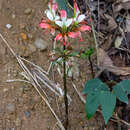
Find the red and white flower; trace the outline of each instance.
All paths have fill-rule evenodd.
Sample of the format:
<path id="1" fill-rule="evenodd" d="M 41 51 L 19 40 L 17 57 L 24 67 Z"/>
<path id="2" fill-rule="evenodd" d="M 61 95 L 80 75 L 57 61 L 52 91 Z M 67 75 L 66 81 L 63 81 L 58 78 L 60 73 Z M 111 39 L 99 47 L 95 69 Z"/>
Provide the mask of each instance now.
<path id="1" fill-rule="evenodd" d="M 80 14 L 80 11 L 75 0 L 74 1 L 74 11 L 73 18 L 67 18 L 67 14 L 65 10 L 59 10 L 60 14 L 59 16 L 58 10 L 58 6 L 56 2 L 53 1 L 55 0 L 50 0 L 49 5 L 49 9 L 45 11 L 46 15 L 48 19 L 46 20 L 42 20 L 40 24 L 40 27 L 43 29 L 49 29 L 52 34 L 54 35 L 57 30 L 59 32 L 56 36 L 55 40 L 58 41 L 60 41 L 64 43 L 65 46 L 67 42 L 68 46 L 69 45 L 68 38 L 75 38 L 79 37 L 80 41 L 82 41 L 82 39 L 81 32 L 90 31 L 91 29 L 84 20 L 85 19 L 85 15 L 84 14 Z"/>
<path id="2" fill-rule="evenodd" d="M 75 0 L 74 1 L 74 14 L 73 18 L 74 22 L 78 23 L 77 24 L 81 22 L 85 19 L 85 15 L 83 14 L 80 15 L 80 11 Z"/>
<path id="3" fill-rule="evenodd" d="M 60 12 L 60 16 L 61 20 L 58 20 L 54 22 L 58 25 L 58 26 L 62 28 L 65 27 L 69 27 L 72 23 L 72 18 L 67 19 L 69 18 L 67 18 L 67 14 L 65 10 L 61 10 Z"/>

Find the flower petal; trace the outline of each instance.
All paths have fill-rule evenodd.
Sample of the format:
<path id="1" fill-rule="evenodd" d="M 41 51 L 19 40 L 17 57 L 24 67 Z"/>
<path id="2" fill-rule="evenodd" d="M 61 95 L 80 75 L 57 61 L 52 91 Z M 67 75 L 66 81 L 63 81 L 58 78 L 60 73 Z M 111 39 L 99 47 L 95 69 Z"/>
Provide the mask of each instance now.
<path id="1" fill-rule="evenodd" d="M 68 32 L 68 36 L 71 38 L 76 38 L 78 35 L 78 33 L 76 32 Z"/>
<path id="2" fill-rule="evenodd" d="M 76 1 L 74 0 L 74 8 L 77 14 L 77 12 L 80 12 L 78 7 Z"/>
<path id="3" fill-rule="evenodd" d="M 84 26 L 79 27 L 79 31 L 85 32 L 86 31 L 90 31 L 91 29 L 91 27 L 87 25 L 82 25 Z"/>
<path id="4" fill-rule="evenodd" d="M 56 36 L 56 40 L 61 40 L 62 38 L 62 34 L 60 33 Z"/>
<path id="5" fill-rule="evenodd" d="M 66 23 L 65 21 L 65 26 L 68 27 L 71 25 L 72 21 L 72 19 L 67 19 Z"/>
<path id="6" fill-rule="evenodd" d="M 52 10 L 56 11 L 58 8 L 58 6 L 56 2 L 55 2 L 52 7 Z"/>
<path id="7" fill-rule="evenodd" d="M 80 13 L 80 11 L 75 0 L 74 1 L 74 16 L 77 18 Z"/>
<path id="8" fill-rule="evenodd" d="M 55 17 L 55 21 L 59 20 L 60 18 L 60 17 L 56 15 Z"/>
<path id="9" fill-rule="evenodd" d="M 45 29 L 49 28 L 50 30 L 51 26 L 49 24 L 41 22 L 40 25 L 40 27 L 43 29 Z"/>
<path id="10" fill-rule="evenodd" d="M 48 18 L 48 19 L 52 21 L 54 19 L 52 14 L 50 10 L 46 10 L 45 13 Z"/>
<path id="11" fill-rule="evenodd" d="M 80 15 L 79 14 L 78 19 L 79 24 L 81 22 L 85 19 L 85 15 Z"/>
<path id="12" fill-rule="evenodd" d="M 56 24 L 61 27 L 63 26 L 63 22 L 61 21 L 55 21 Z"/>
<path id="13" fill-rule="evenodd" d="M 60 12 L 61 18 L 63 21 L 67 19 L 67 14 L 65 10 L 61 10 Z"/>

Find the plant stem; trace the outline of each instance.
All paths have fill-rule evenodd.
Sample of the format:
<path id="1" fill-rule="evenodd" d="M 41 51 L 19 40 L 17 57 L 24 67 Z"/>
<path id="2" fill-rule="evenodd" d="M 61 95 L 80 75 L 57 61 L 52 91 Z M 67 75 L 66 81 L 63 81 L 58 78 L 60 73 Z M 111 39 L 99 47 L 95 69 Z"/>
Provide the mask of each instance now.
<path id="1" fill-rule="evenodd" d="M 68 124 L 68 103 L 67 92 L 66 79 L 66 56 L 65 52 L 66 48 L 64 44 L 63 48 L 64 54 L 63 68 L 64 73 L 63 77 L 64 85 L 64 95 L 65 109 L 65 129 L 67 130 Z"/>
<path id="2" fill-rule="evenodd" d="M 94 75 L 93 66 L 91 58 L 91 56 L 88 57 L 91 69 L 92 78 L 96 77 Z"/>

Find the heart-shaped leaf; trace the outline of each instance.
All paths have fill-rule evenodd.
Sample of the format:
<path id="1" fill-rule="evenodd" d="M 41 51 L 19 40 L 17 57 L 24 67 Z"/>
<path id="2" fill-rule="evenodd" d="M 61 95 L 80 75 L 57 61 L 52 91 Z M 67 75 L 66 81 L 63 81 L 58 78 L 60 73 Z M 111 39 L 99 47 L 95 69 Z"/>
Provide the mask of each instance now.
<path id="1" fill-rule="evenodd" d="M 117 97 L 119 100 L 127 104 L 128 104 L 128 94 L 130 94 L 130 80 L 124 80 L 118 84 L 114 86 L 113 91 L 113 92 Z"/>
<path id="2" fill-rule="evenodd" d="M 100 94 L 99 100 L 101 105 L 102 111 L 103 116 L 105 121 L 105 124 L 107 124 L 109 119 L 112 115 L 116 104 L 116 96 L 111 93 L 112 92 L 106 91 L 102 91 Z"/>
<path id="3" fill-rule="evenodd" d="M 99 101 L 98 96 L 99 98 L 99 93 L 95 93 L 97 94 L 88 94 L 88 95 L 86 99 L 85 112 L 86 110 L 87 119 L 90 119 L 95 113 L 99 105 Z"/>
<path id="4" fill-rule="evenodd" d="M 109 90 L 106 84 L 105 84 L 100 80 L 98 78 L 94 78 L 96 79 L 89 80 L 86 82 L 84 88 L 82 92 L 84 93 L 82 94 L 90 93 L 94 93 L 98 92 L 102 90 L 103 91 L 109 91 Z"/>

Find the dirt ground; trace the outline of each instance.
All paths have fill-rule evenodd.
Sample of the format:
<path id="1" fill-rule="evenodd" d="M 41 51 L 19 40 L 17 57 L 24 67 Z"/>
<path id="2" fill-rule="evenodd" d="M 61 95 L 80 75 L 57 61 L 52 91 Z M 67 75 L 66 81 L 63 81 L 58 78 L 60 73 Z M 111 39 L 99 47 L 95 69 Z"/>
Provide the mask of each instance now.
<path id="1" fill-rule="evenodd" d="M 45 103 L 38 94 L 32 85 L 18 82 L 10 83 L 5 82 L 10 79 L 14 79 L 19 78 L 19 74 L 21 70 L 15 58 L 10 52 L 6 45 L 4 43 L 0 37 L 0 130 L 59 130 L 59 128 L 55 126 L 57 122 Z M 47 0 L 0 0 L 0 33 L 3 35 L 15 52 L 17 54 L 29 60 L 43 68 L 47 70 L 50 63 L 48 59 L 48 54 L 51 49 L 52 42 L 49 35 L 44 35 L 42 31 L 38 26 L 41 19 L 44 11 L 47 7 Z M 69 94 L 71 95 L 72 101 L 69 107 L 69 117 L 70 123 L 69 130 L 100 130 L 104 129 L 104 124 L 101 115 L 97 113 L 97 115 L 89 121 L 87 121 L 84 109 L 84 104 L 82 103 L 72 87 L 70 80 L 68 80 Z M 84 83 L 86 79 L 87 74 L 87 80 L 91 78 L 90 72 L 90 68 L 87 62 L 82 60 L 80 68 L 81 68 L 81 72 L 85 72 L 81 75 L 82 79 L 78 84 L 78 89 L 82 90 L 82 82 Z M 33 41 L 36 37 L 40 37 L 46 41 L 50 47 L 47 48 L 47 50 L 42 52 L 32 46 Z M 62 122 L 64 119 L 64 110 L 55 110 Z M 114 130 L 112 123 L 111 121 L 108 126 L 109 126 L 108 130 Z M 9 29 L 6 24 L 10 24 L 12 27 Z M 55 79 L 58 83 L 58 73 Z M 61 84 L 63 82 L 59 81 Z"/>

